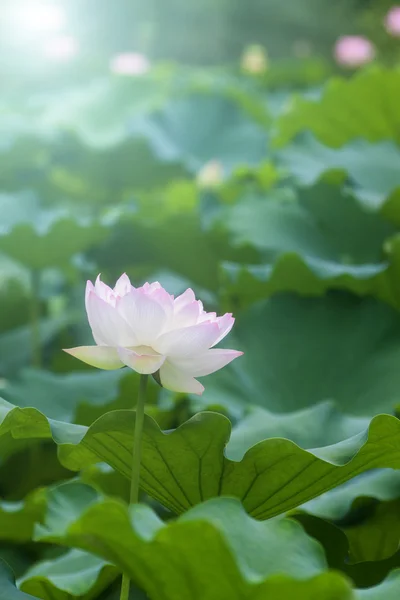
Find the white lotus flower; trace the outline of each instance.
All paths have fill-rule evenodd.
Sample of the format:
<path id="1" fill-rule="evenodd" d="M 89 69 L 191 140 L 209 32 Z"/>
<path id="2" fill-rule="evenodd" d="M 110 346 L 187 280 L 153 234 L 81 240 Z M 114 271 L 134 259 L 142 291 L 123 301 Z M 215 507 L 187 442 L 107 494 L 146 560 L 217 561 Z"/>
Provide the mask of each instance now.
<path id="1" fill-rule="evenodd" d="M 230 331 L 235 321 L 230 313 L 220 316 L 204 311 L 201 301 L 197 300 L 192 290 L 188 289 L 175 299 L 158 282 L 145 284 L 139 288 L 133 287 L 126 273 L 119 278 L 113 290 L 102 282 L 99 275 L 94 285 L 88 280 L 86 291 L 86 310 L 96 345 L 79 347 L 65 350 L 70 354 L 88 364 L 103 369 L 116 369 L 127 366 L 141 374 L 155 374 L 163 387 L 178 392 L 202 394 L 204 387 L 196 378 L 210 374 L 222 368 L 243 353 L 235 350 L 214 348 Z"/>

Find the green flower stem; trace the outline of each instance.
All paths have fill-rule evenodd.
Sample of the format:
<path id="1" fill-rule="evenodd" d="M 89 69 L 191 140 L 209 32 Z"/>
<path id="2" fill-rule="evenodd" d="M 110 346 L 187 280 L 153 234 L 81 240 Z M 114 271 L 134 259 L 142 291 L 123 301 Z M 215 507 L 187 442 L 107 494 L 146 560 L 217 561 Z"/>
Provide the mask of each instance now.
<path id="1" fill-rule="evenodd" d="M 148 379 L 148 375 L 141 374 L 140 379 L 138 397 L 136 408 L 136 413 L 132 461 L 130 500 L 131 504 L 138 502 L 139 498 L 140 465 L 141 461 L 141 445 L 144 417 L 144 412 L 146 396 L 146 391 Z M 120 600 L 129 600 L 130 581 L 129 576 L 124 573 L 122 577 Z"/>
<path id="2" fill-rule="evenodd" d="M 30 312 L 31 332 L 32 354 L 32 365 L 39 368 L 42 366 L 42 354 L 40 330 L 40 271 L 36 270 L 32 270 L 31 275 L 31 308 Z"/>

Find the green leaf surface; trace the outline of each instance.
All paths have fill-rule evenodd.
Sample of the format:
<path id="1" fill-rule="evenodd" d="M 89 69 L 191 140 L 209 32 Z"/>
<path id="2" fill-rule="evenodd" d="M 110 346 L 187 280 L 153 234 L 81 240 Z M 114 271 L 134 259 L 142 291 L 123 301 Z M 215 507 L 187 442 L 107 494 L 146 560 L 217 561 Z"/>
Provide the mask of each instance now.
<path id="1" fill-rule="evenodd" d="M 20 591 L 16 588 L 14 576 L 7 564 L 0 560 L 0 600 L 35 600 L 35 597 Z"/>
<path id="2" fill-rule="evenodd" d="M 309 187 L 318 182 L 322 176 L 331 172 L 338 173 L 342 180 L 348 177 L 348 182 L 352 187 L 354 195 L 367 208 L 378 211 L 392 192 L 400 187 L 400 151 L 398 146 L 391 141 L 383 141 L 372 145 L 364 140 L 357 140 L 338 149 L 332 149 L 323 145 L 310 135 L 305 135 L 293 142 L 278 153 L 279 162 L 295 180 L 300 185 Z"/>
<path id="3" fill-rule="evenodd" d="M 321 184 L 297 194 L 290 189 L 276 190 L 260 197 L 244 196 L 236 205 L 222 210 L 218 220 L 228 230 L 232 245 L 242 248 L 252 248 L 257 250 L 259 264 L 247 265 L 230 262 L 222 262 L 222 281 L 225 297 L 237 306 L 242 306 L 281 291 L 294 291 L 303 295 L 321 295 L 328 289 L 336 288 L 348 290 L 359 295 L 372 294 L 398 307 L 399 301 L 396 285 L 398 266 L 398 244 L 395 238 L 390 244 L 386 241 L 396 232 L 394 226 L 378 215 L 372 214 L 359 205 L 353 196 L 332 185 Z"/>
<path id="4" fill-rule="evenodd" d="M 381 583 L 374 587 L 367 589 L 360 589 L 355 592 L 355 600 L 397 600 L 400 590 L 400 570 L 396 569 Z"/>
<path id="5" fill-rule="evenodd" d="M 320 141 L 329 146 L 338 147 L 353 139 L 362 138 L 372 141 L 391 139 L 400 142 L 399 128 L 400 116 L 398 101 L 400 90 L 400 72 L 396 69 L 391 70 L 378 67 L 362 70 L 350 79 L 333 78 L 327 84 L 320 100 L 311 100 L 307 98 L 296 98 L 279 120 L 275 140 L 278 145 L 284 145 L 299 133 L 305 131 L 312 131 Z"/>
<path id="6" fill-rule="evenodd" d="M 351 519 L 352 508 L 356 512 L 360 500 L 369 500 L 376 505 L 377 501 L 389 501 L 400 498 L 400 473 L 389 469 L 384 469 L 367 472 L 355 478 L 343 485 L 320 496 L 304 504 L 301 509 L 321 518 L 335 521 L 339 521 L 350 515 Z"/>
<path id="7" fill-rule="evenodd" d="M 42 518 L 45 512 L 46 504 L 46 497 L 43 490 L 39 490 L 30 494 L 22 501 L 17 501 L 13 502 L 0 500 L 0 541 L 27 542 L 31 540 L 33 532 L 34 524 Z"/>
<path id="8" fill-rule="evenodd" d="M 400 359 L 400 326 L 398 315 L 394 310 L 371 298 L 359 299 L 346 294 L 332 293 L 321 299 L 303 298 L 287 294 L 276 295 L 242 313 L 235 328 L 235 340 L 231 345 L 245 351 L 238 366 L 229 370 L 234 377 L 235 368 L 245 374 L 241 379 L 248 383 L 244 392 L 253 403 L 257 403 L 274 412 L 288 412 L 309 406 L 327 399 L 335 400 L 339 408 L 350 414 L 369 416 L 384 411 L 391 412 L 398 402 L 400 381 L 398 366 Z M 208 389 L 203 396 L 212 398 L 214 381 L 210 375 Z"/>
<path id="9" fill-rule="evenodd" d="M 33 358 L 32 341 L 32 335 L 31 326 L 23 325 L 14 329 L 4 332 L 0 337 L 0 372 L 1 376 L 8 376 L 13 375 L 22 367 L 32 362 Z M 62 329 L 76 320 L 76 316 L 70 313 L 66 313 L 57 317 L 45 317 L 39 321 L 39 335 L 42 346 L 49 344 Z"/>
<path id="10" fill-rule="evenodd" d="M 380 415 L 372 420 L 369 428 L 342 442 L 314 450 L 304 450 L 291 441 L 279 438 L 265 440 L 248 449 L 241 461 L 231 460 L 229 447 L 230 423 L 226 417 L 216 413 L 200 413 L 172 432 L 164 433 L 148 415 L 145 419 L 141 479 L 142 489 L 172 511 L 180 513 L 206 499 L 221 495 L 230 495 L 241 499 L 247 511 L 258 519 L 265 519 L 294 508 L 365 471 L 374 468 L 400 468 L 400 441 L 400 423 L 394 416 Z M 0 449 L 7 450 L 13 443 L 13 438 L 52 438 L 59 446 L 59 457 L 62 464 L 73 471 L 97 462 L 106 462 L 126 477 L 130 477 L 131 456 L 135 415 L 134 411 L 114 411 L 103 416 L 89 428 L 48 420 L 35 409 L 18 409 L 4 402 L 2 407 L 3 421 L 0 427 Z"/>
<path id="11" fill-rule="evenodd" d="M 18 586 L 22 591 L 44 600 L 71 600 L 72 597 L 87 600 L 98 597 L 118 575 L 118 569 L 92 554 L 77 549 L 73 549 L 53 560 L 41 561 L 30 568 L 18 582 Z"/>
<path id="12" fill-rule="evenodd" d="M 221 498 L 199 505 L 174 522 L 165 525 L 147 506 L 139 505 L 130 507 L 111 500 L 101 500 L 87 509 L 80 518 L 71 520 L 60 514 L 55 528 L 46 522 L 37 529 L 37 539 L 82 547 L 86 550 L 93 551 L 114 562 L 148 593 L 152 600 L 165 599 L 178 600 L 190 597 L 194 599 L 241 598 L 252 599 L 288 597 L 295 589 L 306 598 L 350 598 L 348 582 L 335 573 L 327 573 L 323 549 L 313 540 L 305 535 L 301 527 L 292 521 L 284 519 L 260 523 L 248 516 L 238 502 L 232 499 Z"/>
<path id="13" fill-rule="evenodd" d="M 67 210 L 57 207 L 49 209 L 42 208 L 34 195 L 27 193 L 10 196 L 4 194 L 0 196 L 0 209 L 7 217 L 2 223 L 0 230 L 0 250 L 28 267 L 36 269 L 65 265 L 73 255 L 83 251 L 102 240 L 107 234 L 107 229 L 91 219 L 73 215 Z"/>
<path id="14" fill-rule="evenodd" d="M 265 130 L 253 120 L 231 100 L 219 95 L 194 94 L 184 98 L 173 100 L 162 110 L 139 120 L 133 124 L 133 131 L 137 134 L 143 135 L 149 142 L 160 159 L 164 161 L 178 161 L 183 163 L 190 172 L 197 172 L 203 165 L 212 160 L 218 160 L 229 173 L 236 167 L 244 165 L 254 165 L 260 163 L 265 156 L 267 145 L 267 136 Z"/>
<path id="15" fill-rule="evenodd" d="M 63 421 L 74 421 L 79 405 L 86 403 L 99 408 L 110 403 L 118 397 L 120 382 L 128 374 L 124 370 L 108 371 L 102 371 L 94 370 L 63 374 L 57 374 L 42 370 L 30 369 L 24 369 L 19 373 L 19 378 L 8 383 L 3 391 L 4 398 L 13 404 L 22 408 L 30 406 L 36 408 L 51 418 Z"/>

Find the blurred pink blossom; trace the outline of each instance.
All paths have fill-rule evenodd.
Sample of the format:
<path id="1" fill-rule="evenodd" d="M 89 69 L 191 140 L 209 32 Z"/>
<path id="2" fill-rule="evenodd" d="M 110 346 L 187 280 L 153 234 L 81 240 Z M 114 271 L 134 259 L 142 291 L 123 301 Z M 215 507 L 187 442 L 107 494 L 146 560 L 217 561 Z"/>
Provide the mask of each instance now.
<path id="1" fill-rule="evenodd" d="M 111 71 L 118 74 L 127 75 L 142 75 L 149 71 L 150 67 L 150 63 L 146 56 L 139 53 L 122 53 L 115 56 L 111 59 L 110 66 Z"/>
<path id="2" fill-rule="evenodd" d="M 337 62 L 344 66 L 352 68 L 357 67 L 372 61 L 375 57 L 376 53 L 375 48 L 371 41 L 362 36 L 343 36 L 337 40 L 334 50 L 334 55 Z"/>
<path id="3" fill-rule="evenodd" d="M 52 38 L 45 43 L 44 50 L 45 54 L 50 58 L 60 61 L 68 61 L 74 58 L 78 54 L 79 50 L 79 46 L 77 41 L 74 37 L 65 35 L 63 36 L 59 36 Z"/>
<path id="4" fill-rule="evenodd" d="M 386 15 L 384 21 L 385 27 L 388 33 L 396 37 L 400 37 L 400 5 L 392 7 Z"/>

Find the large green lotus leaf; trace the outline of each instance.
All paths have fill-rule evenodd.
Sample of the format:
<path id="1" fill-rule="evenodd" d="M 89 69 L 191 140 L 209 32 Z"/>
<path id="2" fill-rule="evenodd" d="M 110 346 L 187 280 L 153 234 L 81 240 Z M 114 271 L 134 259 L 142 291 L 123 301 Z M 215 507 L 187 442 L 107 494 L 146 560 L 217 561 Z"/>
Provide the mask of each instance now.
<path id="1" fill-rule="evenodd" d="M 234 461 L 231 457 L 228 442 L 231 428 L 229 420 L 221 414 L 204 412 L 197 415 L 172 432 L 164 433 L 152 418 L 146 415 L 144 429 L 141 480 L 143 490 L 177 514 L 204 500 L 220 495 L 232 495 L 242 500 L 246 509 L 258 519 L 265 519 L 294 508 L 365 471 L 374 468 L 400 468 L 400 422 L 394 417 L 386 415 L 375 416 L 367 430 L 339 443 L 313 450 L 304 450 L 291 441 L 280 438 L 267 439 L 248 449 L 239 462 L 237 447 Z M 90 428 L 48 420 L 38 410 L 14 408 L 4 401 L 1 407 L 2 421 L 0 428 L 0 452 L 7 452 L 17 438 L 52 438 L 59 446 L 59 457 L 62 464 L 73 471 L 97 462 L 106 462 L 126 477 L 130 477 L 130 470 L 135 415 L 133 411 L 114 411 L 102 416 Z"/>
<path id="2" fill-rule="evenodd" d="M 280 292 L 294 292 L 306 296 L 321 296 L 331 289 L 345 289 L 360 296 L 375 295 L 397 306 L 397 300 L 388 286 L 388 272 L 389 266 L 386 260 L 376 264 L 354 265 L 319 259 L 311 257 L 303 258 L 297 253 L 288 252 L 283 254 L 276 259 L 273 264 L 251 265 L 243 265 L 230 262 L 223 262 L 221 266 L 221 281 L 223 289 L 223 300 L 230 305 L 242 308 Z"/>
<path id="3" fill-rule="evenodd" d="M 205 163 L 217 159 L 228 172 L 239 166 L 259 164 L 265 157 L 267 146 L 267 134 L 263 127 L 253 120 L 233 101 L 223 95 L 197 93 L 186 97 L 172 100 L 164 109 L 139 119 L 133 125 L 133 133 L 142 135 L 147 139 L 159 158 L 165 161 L 178 161 L 183 163 L 190 172 L 197 172 Z"/>
<path id="4" fill-rule="evenodd" d="M 251 406 L 233 428 L 228 448 L 229 457 L 234 460 L 240 460 L 249 448 L 266 439 L 277 437 L 289 439 L 303 448 L 316 448 L 331 445 L 357 434 L 369 426 L 369 419 L 365 417 L 354 417 L 340 413 L 332 401 L 326 401 L 311 407 L 289 413 L 278 414 L 256 406 Z"/>
<path id="5" fill-rule="evenodd" d="M 222 212 L 220 217 L 230 235 L 232 244 L 240 248 L 254 248 L 262 258 L 262 264 L 244 265 L 241 257 L 240 264 L 222 262 L 222 281 L 224 294 L 237 308 L 280 291 L 293 291 L 305 295 L 321 295 L 329 288 L 344 288 L 359 295 L 374 294 L 397 307 L 399 300 L 392 287 L 397 273 L 392 265 L 398 262 L 395 243 L 389 257 L 390 245 L 386 251 L 385 241 L 396 232 L 394 226 L 378 215 L 369 213 L 359 205 L 354 197 L 331 185 L 320 184 L 295 196 L 292 190 L 278 190 L 262 197 L 245 198 L 232 208 Z"/>
<path id="6" fill-rule="evenodd" d="M 243 400 L 247 397 L 254 403 L 260 404 L 272 411 L 281 413 L 307 407 L 326 399 L 333 399 L 346 413 L 360 415 L 372 415 L 384 411 L 392 412 L 398 402 L 400 381 L 399 363 L 400 359 L 400 324 L 397 313 L 389 307 L 371 298 L 360 299 L 346 294 L 333 292 L 322 299 L 302 298 L 287 294 L 280 294 L 254 306 L 241 315 L 237 323 L 232 346 L 244 350 L 244 356 L 229 371 L 233 379 L 237 370 L 244 385 Z M 219 377 L 210 376 L 204 397 L 209 399 L 213 398 L 213 388 L 221 385 Z"/>
<path id="7" fill-rule="evenodd" d="M 0 209 L 3 215 L 0 231 L 0 250 L 29 268 L 40 269 L 56 266 L 61 266 L 67 263 L 74 254 L 86 250 L 91 246 L 101 241 L 107 234 L 107 228 L 91 219 L 78 216 L 58 207 L 45 209 L 41 207 L 35 196 L 29 193 L 10 195 L 0 195 Z"/>
<path id="8" fill-rule="evenodd" d="M 400 148 L 391 141 L 386 140 L 379 143 L 371 144 L 364 140 L 356 140 L 338 149 L 332 149 L 323 145 L 310 135 L 305 135 L 294 141 L 278 153 L 278 161 L 301 186 L 310 186 L 315 184 L 323 175 L 332 171 L 341 173 L 343 179 L 347 177 L 355 195 L 368 209 L 380 210 L 388 197 L 392 192 L 400 187 Z"/>
<path id="9" fill-rule="evenodd" d="M 21 590 L 44 600 L 69 600 L 76 598 L 87 600 L 98 597 L 118 575 L 118 569 L 90 553 L 76 549 L 72 549 L 59 557 L 52 560 L 41 561 L 30 568 L 18 581 L 18 585 Z"/>
<path id="10" fill-rule="evenodd" d="M 142 505 L 128 507 L 120 502 L 100 499 L 77 517 L 70 518 L 71 513 L 81 512 L 81 508 L 67 512 L 60 511 L 59 498 L 64 492 L 62 487 L 54 492 L 57 496 L 51 519 L 37 527 L 36 539 L 69 545 L 93 552 L 112 562 L 131 576 L 134 582 L 147 592 L 151 600 L 164 599 L 179 600 L 189 598 L 197 599 L 238 598 L 258 599 L 265 598 L 289 598 L 289 592 L 297 588 L 300 598 L 350 598 L 348 583 L 338 575 L 327 572 L 325 559 L 321 546 L 305 534 L 300 526 L 291 520 L 282 519 L 260 523 L 248 516 L 237 500 L 225 498 L 211 500 L 190 510 L 176 521 L 165 524 L 149 507 Z M 48 501 L 52 509 L 51 496 Z"/>
<path id="11" fill-rule="evenodd" d="M 0 600 L 35 600 L 35 597 L 18 590 L 15 585 L 15 581 L 14 576 L 11 570 L 6 563 L 0 560 Z"/>
<path id="12" fill-rule="evenodd" d="M 320 99 L 296 98 L 280 118 L 275 139 L 277 145 L 284 145 L 300 132 L 309 130 L 315 134 L 320 141 L 329 146 L 338 147 L 353 139 L 362 138 L 372 141 L 391 139 L 400 142 L 399 128 L 400 122 L 400 113 L 398 99 L 400 92 L 400 73 L 397 69 L 371 68 L 359 72 L 350 79 L 333 78 L 328 82 Z"/>

